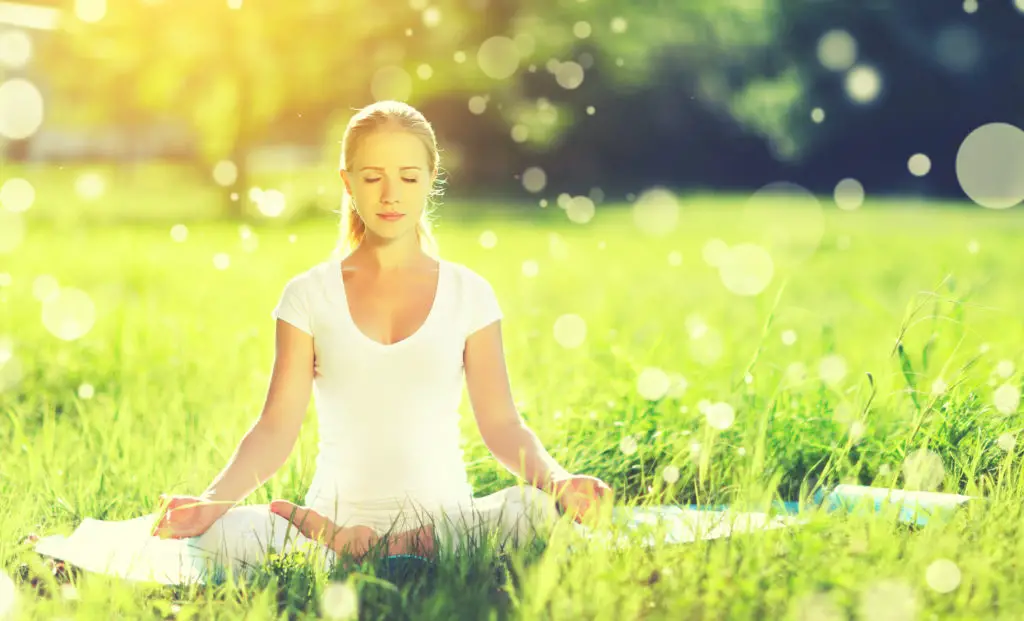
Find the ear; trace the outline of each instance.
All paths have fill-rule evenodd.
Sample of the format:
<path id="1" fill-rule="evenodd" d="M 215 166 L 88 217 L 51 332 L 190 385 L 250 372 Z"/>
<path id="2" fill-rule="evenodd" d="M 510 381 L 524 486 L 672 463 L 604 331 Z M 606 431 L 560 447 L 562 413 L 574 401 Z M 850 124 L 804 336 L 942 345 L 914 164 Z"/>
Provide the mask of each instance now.
<path id="1" fill-rule="evenodd" d="M 346 170 L 340 168 L 339 172 L 340 176 L 343 181 L 347 193 L 351 196 L 352 192 L 350 183 L 350 179 Z"/>

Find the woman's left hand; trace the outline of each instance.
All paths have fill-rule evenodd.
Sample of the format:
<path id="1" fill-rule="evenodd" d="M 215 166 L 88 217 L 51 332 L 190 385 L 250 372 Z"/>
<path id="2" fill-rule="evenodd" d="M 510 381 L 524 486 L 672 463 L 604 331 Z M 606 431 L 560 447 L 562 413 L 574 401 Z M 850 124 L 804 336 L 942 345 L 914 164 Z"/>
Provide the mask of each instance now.
<path id="1" fill-rule="evenodd" d="M 603 502 L 613 502 L 614 492 L 611 487 L 601 480 L 593 476 L 576 474 L 571 474 L 553 480 L 550 487 L 562 513 L 569 513 L 577 523 L 581 523 L 591 510 L 596 508 Z"/>

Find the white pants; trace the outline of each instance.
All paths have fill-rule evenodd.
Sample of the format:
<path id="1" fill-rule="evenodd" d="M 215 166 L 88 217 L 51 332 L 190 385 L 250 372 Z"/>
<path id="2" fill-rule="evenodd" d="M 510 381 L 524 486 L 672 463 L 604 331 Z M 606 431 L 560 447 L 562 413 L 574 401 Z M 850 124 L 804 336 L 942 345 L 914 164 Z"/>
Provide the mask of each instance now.
<path id="1" fill-rule="evenodd" d="M 518 547 L 537 537 L 546 538 L 560 517 L 553 496 L 532 487 L 517 485 L 486 496 L 429 508 L 412 502 L 390 501 L 372 505 L 351 505 L 320 498 L 311 503 L 312 508 L 326 516 L 339 528 L 366 526 L 382 537 L 432 526 L 434 536 L 441 550 L 455 552 L 495 537 L 498 545 Z M 334 552 L 302 536 L 286 519 L 270 512 L 268 504 L 232 508 L 204 534 L 189 541 L 189 548 L 216 558 L 216 562 L 237 571 L 261 564 L 270 548 L 281 554 L 305 549 L 311 552 L 328 567 L 337 559 Z"/>

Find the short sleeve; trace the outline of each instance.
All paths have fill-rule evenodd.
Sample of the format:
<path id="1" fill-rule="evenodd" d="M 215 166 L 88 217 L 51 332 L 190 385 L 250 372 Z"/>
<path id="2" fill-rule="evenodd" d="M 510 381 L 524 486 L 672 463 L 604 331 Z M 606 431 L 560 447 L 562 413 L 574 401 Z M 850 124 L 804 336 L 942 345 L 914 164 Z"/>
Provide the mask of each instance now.
<path id="1" fill-rule="evenodd" d="M 467 336 L 472 334 L 503 317 L 502 311 L 494 289 L 487 279 L 476 273 L 468 270 L 470 275 L 469 282 L 469 325 Z"/>
<path id="2" fill-rule="evenodd" d="M 283 320 L 308 334 L 312 336 L 312 329 L 310 317 L 309 301 L 306 288 L 304 275 L 300 275 L 289 281 L 285 286 L 278 303 L 272 313 L 273 318 Z"/>

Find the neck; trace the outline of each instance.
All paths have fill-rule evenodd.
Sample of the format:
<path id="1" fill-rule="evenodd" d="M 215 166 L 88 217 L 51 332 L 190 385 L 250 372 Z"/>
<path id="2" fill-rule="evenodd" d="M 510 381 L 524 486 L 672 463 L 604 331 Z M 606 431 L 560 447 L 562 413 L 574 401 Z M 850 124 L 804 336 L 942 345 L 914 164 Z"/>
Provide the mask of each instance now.
<path id="1" fill-rule="evenodd" d="M 355 264 L 366 270 L 376 273 L 400 271 L 420 266 L 428 256 L 422 249 L 415 233 L 411 233 L 398 239 L 383 239 L 368 232 L 358 247 L 353 251 L 351 258 Z"/>

